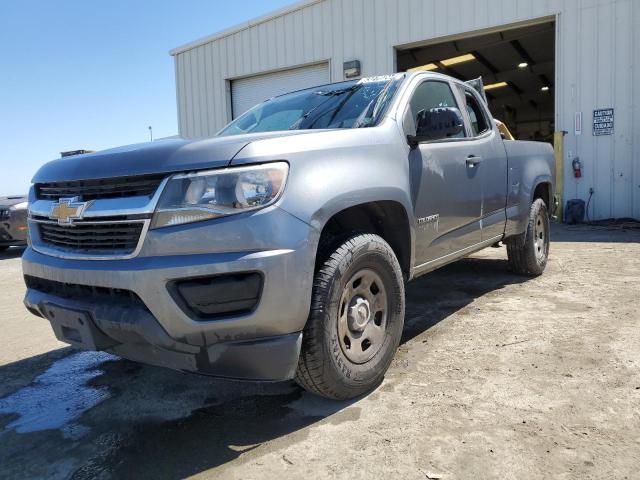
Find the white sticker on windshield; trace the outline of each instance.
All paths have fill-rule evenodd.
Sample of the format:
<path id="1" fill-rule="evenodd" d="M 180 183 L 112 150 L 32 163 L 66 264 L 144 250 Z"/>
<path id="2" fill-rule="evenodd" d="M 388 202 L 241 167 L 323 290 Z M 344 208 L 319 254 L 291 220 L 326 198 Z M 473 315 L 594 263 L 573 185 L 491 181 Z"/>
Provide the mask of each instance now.
<path id="1" fill-rule="evenodd" d="M 375 83 L 387 82 L 393 80 L 395 77 L 395 75 L 385 75 L 381 76 L 367 77 L 361 79 L 357 82 L 358 84 Z"/>

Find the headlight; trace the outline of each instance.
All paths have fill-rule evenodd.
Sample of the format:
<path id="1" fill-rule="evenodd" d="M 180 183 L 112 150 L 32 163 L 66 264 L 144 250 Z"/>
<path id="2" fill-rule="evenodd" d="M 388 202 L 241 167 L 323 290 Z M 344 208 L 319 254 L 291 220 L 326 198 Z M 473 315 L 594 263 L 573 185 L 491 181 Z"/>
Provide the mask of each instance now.
<path id="1" fill-rule="evenodd" d="M 26 210 L 28 207 L 28 202 L 25 201 L 14 205 L 10 207 L 10 210 Z"/>
<path id="2" fill-rule="evenodd" d="M 175 175 L 167 182 L 155 212 L 152 228 L 183 224 L 226 216 L 263 208 L 276 202 L 284 188 L 288 171 L 288 164 L 284 162 L 275 162 L 261 165 L 205 171 L 196 173 Z"/>

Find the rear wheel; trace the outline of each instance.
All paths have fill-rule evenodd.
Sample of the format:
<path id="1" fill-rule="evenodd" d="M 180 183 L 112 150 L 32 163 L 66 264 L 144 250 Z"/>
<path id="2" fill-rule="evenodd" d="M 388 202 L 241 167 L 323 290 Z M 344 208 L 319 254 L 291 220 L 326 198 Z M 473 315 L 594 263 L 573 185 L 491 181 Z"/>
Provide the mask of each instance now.
<path id="1" fill-rule="evenodd" d="M 524 243 L 518 241 L 514 239 L 507 242 L 507 250 L 510 269 L 516 273 L 533 276 L 537 276 L 542 274 L 546 266 L 549 252 L 550 230 L 550 221 L 547 207 L 542 199 L 536 199 L 531 206 L 529 220 Z"/>
<path id="2" fill-rule="evenodd" d="M 295 380 L 304 388 L 316 394 L 333 399 L 346 399 L 355 397 L 376 387 L 381 381 L 392 360 L 401 338 L 404 319 L 404 284 L 401 270 L 393 250 L 380 236 L 364 234 L 350 238 L 332 252 L 316 274 L 314 284 L 311 311 L 303 336 L 303 343 Z"/>

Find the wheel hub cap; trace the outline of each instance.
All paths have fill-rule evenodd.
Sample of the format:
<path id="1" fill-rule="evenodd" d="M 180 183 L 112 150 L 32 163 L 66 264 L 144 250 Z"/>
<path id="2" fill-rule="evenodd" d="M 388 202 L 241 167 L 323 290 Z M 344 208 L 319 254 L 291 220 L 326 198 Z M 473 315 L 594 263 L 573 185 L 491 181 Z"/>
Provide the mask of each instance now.
<path id="1" fill-rule="evenodd" d="M 338 335 L 341 348 L 345 356 L 353 363 L 362 364 L 371 359 L 382 347 L 385 341 L 388 309 L 387 293 L 381 278 L 375 271 L 368 269 L 362 269 L 354 274 L 344 286 L 338 313 Z"/>
<path id="2" fill-rule="evenodd" d="M 368 301 L 362 297 L 357 296 L 352 300 L 348 315 L 348 328 L 354 332 L 360 332 L 364 331 L 367 324 L 370 320 L 370 306 Z"/>
<path id="3" fill-rule="evenodd" d="M 547 228 L 547 223 L 545 219 L 542 215 L 537 215 L 535 220 L 534 231 L 534 244 L 535 254 L 538 261 L 543 261 L 547 254 L 548 243 Z"/>

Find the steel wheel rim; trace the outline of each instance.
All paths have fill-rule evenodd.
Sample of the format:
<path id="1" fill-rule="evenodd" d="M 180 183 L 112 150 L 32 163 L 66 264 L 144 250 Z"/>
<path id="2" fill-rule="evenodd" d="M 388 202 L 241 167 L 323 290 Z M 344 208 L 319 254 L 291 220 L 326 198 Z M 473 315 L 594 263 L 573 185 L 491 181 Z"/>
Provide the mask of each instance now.
<path id="1" fill-rule="evenodd" d="M 338 316 L 338 338 L 344 355 L 352 362 L 358 364 L 366 363 L 378 353 L 384 344 L 388 315 L 388 300 L 387 293 L 381 278 L 376 272 L 370 269 L 361 269 L 353 275 L 344 286 L 339 305 Z"/>
<path id="2" fill-rule="evenodd" d="M 535 254 L 538 261 L 542 261 L 546 258 L 547 252 L 548 239 L 547 226 L 547 222 L 542 214 L 538 214 L 535 219 L 534 230 L 534 244 Z"/>

